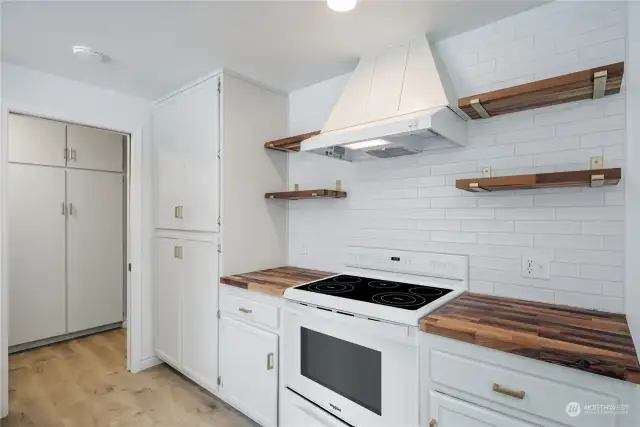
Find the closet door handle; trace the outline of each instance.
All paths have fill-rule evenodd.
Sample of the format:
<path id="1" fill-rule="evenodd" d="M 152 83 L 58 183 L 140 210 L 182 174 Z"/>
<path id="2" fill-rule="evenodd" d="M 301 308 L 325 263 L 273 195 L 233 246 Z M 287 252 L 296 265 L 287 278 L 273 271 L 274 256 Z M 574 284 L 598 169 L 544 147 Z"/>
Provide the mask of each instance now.
<path id="1" fill-rule="evenodd" d="M 62 209 L 61 210 L 61 214 L 64 216 L 66 216 L 66 206 L 65 202 L 62 202 L 61 205 Z"/>
<path id="2" fill-rule="evenodd" d="M 68 160 L 68 149 L 65 147 L 63 150 L 63 158 L 66 160 Z"/>
<path id="3" fill-rule="evenodd" d="M 183 206 L 175 206 L 174 209 L 174 214 L 175 218 L 182 219 L 183 219 Z"/>
<path id="4" fill-rule="evenodd" d="M 70 150 L 70 160 L 74 161 L 78 160 L 76 158 L 76 150 L 72 148 Z"/>
<path id="5" fill-rule="evenodd" d="M 267 354 L 267 370 L 272 370 L 274 367 L 274 352 L 273 354 L 272 352 Z"/>
<path id="6" fill-rule="evenodd" d="M 182 246 L 174 246 L 174 257 L 178 259 L 182 259 L 183 257 Z"/>
<path id="7" fill-rule="evenodd" d="M 68 211 L 69 215 L 73 215 L 73 205 L 74 204 L 70 203 L 68 205 Z"/>

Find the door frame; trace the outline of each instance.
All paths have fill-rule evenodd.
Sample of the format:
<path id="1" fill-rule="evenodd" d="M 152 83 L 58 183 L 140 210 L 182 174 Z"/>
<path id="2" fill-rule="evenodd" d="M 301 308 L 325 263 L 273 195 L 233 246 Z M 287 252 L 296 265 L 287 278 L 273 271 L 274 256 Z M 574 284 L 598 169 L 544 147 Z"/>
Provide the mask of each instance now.
<path id="1" fill-rule="evenodd" d="M 14 108 L 10 105 L 2 105 L 1 111 L 0 158 L 0 262 L 3 267 L 0 272 L 0 418 L 7 416 L 9 411 L 8 394 L 9 367 L 8 362 L 8 272 L 10 267 L 8 263 L 8 222 L 7 189 L 8 161 L 8 120 L 10 112 L 21 114 L 118 132 L 127 135 L 127 155 L 128 165 L 126 173 L 128 189 L 127 196 L 127 262 L 135 266 L 131 272 L 125 264 L 127 283 L 126 301 L 127 323 L 127 337 L 126 366 L 129 371 L 136 372 L 141 371 L 142 345 L 142 284 L 143 244 L 142 187 L 143 173 L 142 150 L 142 126 L 123 128 L 114 128 L 108 123 L 102 123 L 98 120 L 90 123 L 77 121 L 72 117 L 42 115 L 33 109 Z"/>

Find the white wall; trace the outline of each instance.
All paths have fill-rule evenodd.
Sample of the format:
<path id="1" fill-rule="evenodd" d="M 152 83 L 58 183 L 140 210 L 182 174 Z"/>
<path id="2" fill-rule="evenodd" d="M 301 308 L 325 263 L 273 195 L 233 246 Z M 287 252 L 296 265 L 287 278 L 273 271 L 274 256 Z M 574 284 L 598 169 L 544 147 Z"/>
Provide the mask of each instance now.
<path id="1" fill-rule="evenodd" d="M 152 235 L 151 164 L 152 152 L 150 134 L 150 105 L 147 101 L 86 84 L 5 63 L 3 67 L 2 82 L 2 96 L 3 108 L 39 116 L 116 130 L 131 132 L 141 132 L 142 144 L 132 147 L 132 156 L 141 158 L 142 170 L 132 170 L 132 188 L 140 183 L 142 190 L 141 211 L 131 210 L 132 222 L 137 218 L 144 226 L 139 234 L 132 236 L 132 242 L 140 242 L 142 253 L 142 259 L 133 259 L 133 275 L 141 275 L 143 307 L 142 314 L 142 346 L 138 349 L 132 349 L 133 354 L 138 354 L 143 359 L 153 357 L 153 321 L 151 289 Z"/>
<path id="2" fill-rule="evenodd" d="M 640 115 L 640 25 L 640 2 L 628 2 L 629 9 L 628 22 L 628 49 L 626 67 L 627 125 L 627 140 L 634 143 L 627 144 L 626 202 L 626 212 L 627 218 L 640 218 L 640 212 L 640 150 L 640 123 L 638 119 Z M 640 343 L 640 264 L 637 259 L 640 252 L 640 222 L 633 220 L 626 223 L 627 244 L 626 249 L 626 313 L 636 343 Z M 631 25 L 632 21 L 636 25 Z"/>
<path id="3" fill-rule="evenodd" d="M 455 189 L 455 179 L 478 176 L 482 167 L 491 166 L 495 175 L 587 169 L 590 156 L 604 155 L 605 168 L 625 165 L 625 95 L 615 95 L 596 101 L 590 100 L 467 123 L 470 146 L 464 149 L 453 149 L 400 158 L 351 164 L 306 153 L 290 155 L 290 186 L 298 182 L 302 188 L 330 187 L 335 179 L 341 179 L 348 196 L 346 200 L 315 200 L 290 202 L 290 264 L 337 271 L 344 269 L 345 251 L 348 245 L 466 254 L 470 256 L 472 291 L 621 312 L 624 308 L 624 180 L 615 188 L 535 190 L 489 194 L 466 193 Z M 626 3 L 556 2 L 437 43 L 436 48 L 448 68 L 459 97 L 625 60 Z M 289 131 L 294 134 L 321 128 L 348 77 L 343 76 L 291 93 Z M 521 256 L 531 253 L 551 261 L 551 280 L 525 279 L 521 277 Z"/>

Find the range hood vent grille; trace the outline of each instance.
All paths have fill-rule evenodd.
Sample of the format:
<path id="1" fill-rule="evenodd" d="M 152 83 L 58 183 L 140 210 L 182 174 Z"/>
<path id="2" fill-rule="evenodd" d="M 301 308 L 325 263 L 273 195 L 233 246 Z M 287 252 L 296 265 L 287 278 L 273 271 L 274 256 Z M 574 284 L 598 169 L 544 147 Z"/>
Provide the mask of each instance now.
<path id="1" fill-rule="evenodd" d="M 394 147 L 373 149 L 365 151 L 367 154 L 378 158 L 390 158 L 403 156 L 408 155 L 417 154 L 421 152 L 421 150 L 412 149 L 408 147 L 398 146 L 394 146 Z"/>

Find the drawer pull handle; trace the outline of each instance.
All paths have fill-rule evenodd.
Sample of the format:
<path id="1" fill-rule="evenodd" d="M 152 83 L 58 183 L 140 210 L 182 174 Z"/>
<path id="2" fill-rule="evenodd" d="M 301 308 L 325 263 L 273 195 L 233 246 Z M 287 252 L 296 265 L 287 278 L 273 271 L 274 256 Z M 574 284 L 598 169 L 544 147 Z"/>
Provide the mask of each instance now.
<path id="1" fill-rule="evenodd" d="M 495 392 L 502 394 L 522 400 L 525 396 L 525 391 L 518 391 L 502 387 L 502 386 L 496 383 L 494 383 L 492 389 Z"/>
<path id="2" fill-rule="evenodd" d="M 274 367 L 273 359 L 274 357 L 274 353 L 268 353 L 267 358 L 267 370 L 272 370 Z"/>
<path id="3" fill-rule="evenodd" d="M 243 313 L 248 314 L 252 313 L 252 310 L 244 308 L 239 308 L 238 310 Z"/>

